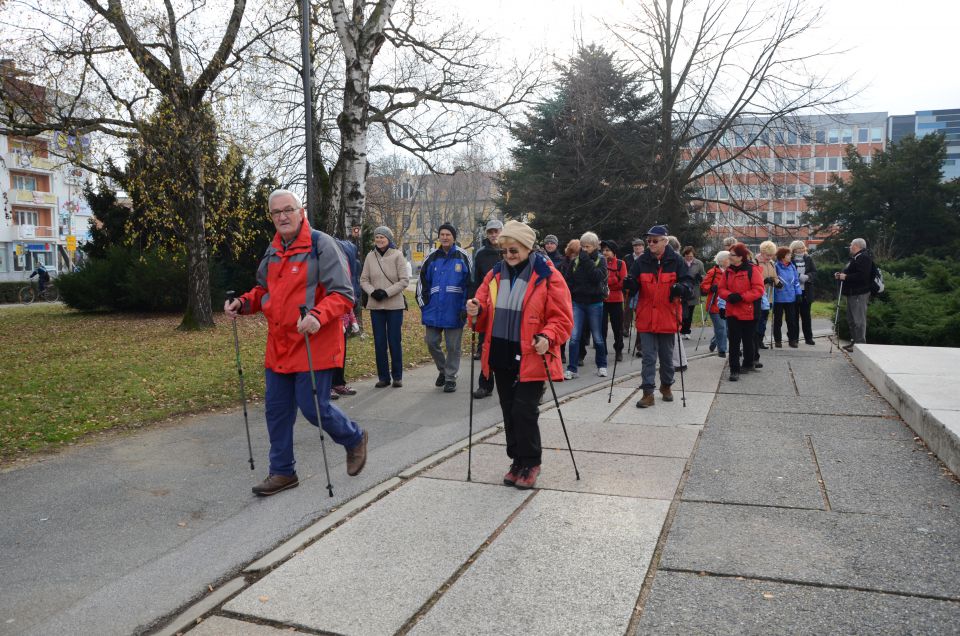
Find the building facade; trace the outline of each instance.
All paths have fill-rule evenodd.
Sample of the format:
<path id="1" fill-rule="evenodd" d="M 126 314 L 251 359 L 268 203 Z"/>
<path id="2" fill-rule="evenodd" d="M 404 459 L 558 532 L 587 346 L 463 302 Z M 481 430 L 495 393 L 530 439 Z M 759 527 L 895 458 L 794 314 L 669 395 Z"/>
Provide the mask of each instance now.
<path id="1" fill-rule="evenodd" d="M 916 111 L 913 115 L 893 116 L 889 118 L 887 135 L 891 143 L 895 143 L 904 137 L 911 134 L 919 138 L 928 134 L 939 133 L 943 134 L 945 139 L 947 155 L 943 165 L 943 180 L 948 181 L 960 177 L 960 109 Z"/>

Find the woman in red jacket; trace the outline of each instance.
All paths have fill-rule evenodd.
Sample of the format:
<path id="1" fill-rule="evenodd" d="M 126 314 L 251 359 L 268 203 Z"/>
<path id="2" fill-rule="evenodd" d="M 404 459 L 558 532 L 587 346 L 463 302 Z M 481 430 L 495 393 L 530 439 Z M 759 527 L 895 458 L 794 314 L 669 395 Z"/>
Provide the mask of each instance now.
<path id="1" fill-rule="evenodd" d="M 764 286 L 761 268 L 749 262 L 749 249 L 742 243 L 736 243 L 730 250 L 730 266 L 719 280 L 717 292 L 726 303 L 726 311 L 729 346 L 730 381 L 737 381 L 741 371 L 754 370 L 755 342 L 753 335 L 759 315 L 759 307 L 755 305 L 764 294 Z M 741 366 L 741 341 L 743 346 L 743 362 Z"/>
<path id="2" fill-rule="evenodd" d="M 564 278 L 555 268 L 548 257 L 533 251 L 536 236 L 533 229 L 519 221 L 508 221 L 498 239 L 503 258 L 488 272 L 476 292 L 476 297 L 466 302 L 467 315 L 474 319 L 473 330 L 484 334 L 481 367 L 487 378 L 492 369 L 503 414 L 508 456 L 512 463 L 503 480 L 505 484 L 522 489 L 533 488 L 540 472 L 541 456 L 538 403 L 547 378 L 543 360 L 546 355 L 551 379 L 562 380 L 564 374 L 558 347 L 570 337 L 573 326 L 572 300 Z"/>
<path id="3" fill-rule="evenodd" d="M 727 330 L 725 310 L 720 308 L 720 298 L 718 293 L 719 283 L 730 263 L 730 252 L 722 249 L 714 257 L 716 266 L 707 272 L 701 285 L 701 291 L 706 297 L 707 310 L 713 324 L 714 333 L 709 346 L 710 351 L 718 350 L 718 356 L 722 358 L 726 357 L 727 345 Z"/>
<path id="4" fill-rule="evenodd" d="M 624 338 L 623 329 L 623 288 L 627 273 L 626 263 L 616 257 L 618 246 L 616 242 L 611 240 L 606 240 L 601 242 L 602 253 L 606 260 L 609 294 L 604 301 L 602 325 L 603 333 L 607 333 L 608 324 L 612 323 L 613 329 L 615 358 L 618 363 L 623 361 Z"/>

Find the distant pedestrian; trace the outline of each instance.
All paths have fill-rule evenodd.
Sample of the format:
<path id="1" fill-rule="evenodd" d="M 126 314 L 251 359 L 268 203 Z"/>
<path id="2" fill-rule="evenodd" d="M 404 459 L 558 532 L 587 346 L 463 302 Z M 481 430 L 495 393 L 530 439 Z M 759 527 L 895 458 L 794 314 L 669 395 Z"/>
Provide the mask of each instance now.
<path id="1" fill-rule="evenodd" d="M 816 345 L 813 335 L 811 310 L 815 292 L 814 283 L 814 276 L 817 269 L 812 257 L 808 254 L 806 244 L 800 240 L 796 240 L 789 245 L 793 255 L 792 260 L 798 271 L 802 290 L 802 296 L 798 303 L 798 311 L 805 343 L 809 345 Z"/>
<path id="2" fill-rule="evenodd" d="M 579 239 L 571 239 L 567 244 L 564 250 L 564 257 L 558 269 L 560 273 L 564 276 L 566 282 L 571 267 L 574 260 L 580 252 L 580 243 Z M 560 344 L 561 360 L 565 366 L 567 359 L 566 353 L 567 351 L 567 342 Z"/>
<path id="3" fill-rule="evenodd" d="M 539 402 L 547 378 L 544 362 L 545 355 L 551 379 L 560 380 L 563 376 L 558 346 L 569 338 L 573 323 L 570 294 L 563 278 L 548 257 L 533 251 L 536 232 L 524 223 L 508 221 L 500 237 L 504 258 L 484 278 L 477 291 L 477 295 L 467 303 L 467 314 L 476 318 L 475 330 L 486 335 L 481 366 L 485 373 L 491 373 L 495 379 L 503 417 L 507 452 L 512 464 L 503 479 L 504 484 L 523 489 L 533 488 L 541 469 L 542 453 L 540 432 L 538 424 Z"/>
<path id="4" fill-rule="evenodd" d="M 623 286 L 628 272 L 625 262 L 616 257 L 618 246 L 614 240 L 601 241 L 602 252 L 606 262 L 609 294 L 604 301 L 603 311 L 602 331 L 606 337 L 608 330 L 608 324 L 613 330 L 615 359 L 619 362 L 623 360 L 624 338 L 622 319 L 623 315 Z"/>
<path id="5" fill-rule="evenodd" d="M 719 357 L 724 358 L 728 348 L 725 309 L 721 309 L 719 294 L 718 295 L 719 282 L 730 262 L 730 252 L 721 249 L 714 257 L 715 266 L 707 272 L 701 285 L 701 289 L 706 295 L 706 301 L 707 311 L 710 316 L 713 327 L 713 334 L 709 346 L 710 353 L 717 350 Z"/>
<path id="6" fill-rule="evenodd" d="M 835 274 L 836 278 L 842 282 L 842 295 L 847 298 L 847 316 L 851 342 L 842 348 L 848 352 L 852 351 L 855 344 L 866 344 L 867 310 L 871 288 L 871 274 L 873 266 L 872 256 L 867 249 L 866 241 L 861 238 L 854 238 L 849 247 L 850 259 L 842 271 Z"/>
<path id="7" fill-rule="evenodd" d="M 787 326 L 787 335 L 788 345 L 792 348 L 797 348 L 799 340 L 799 328 L 798 303 L 802 297 L 802 292 L 797 267 L 793 264 L 791 250 L 787 247 L 779 247 L 776 253 L 776 265 L 777 275 L 782 285 L 774 294 L 774 318 L 773 322 L 774 338 L 777 347 L 781 347 L 782 335 L 782 323 L 785 319 Z"/>
<path id="8" fill-rule="evenodd" d="M 563 261 L 564 257 L 563 253 L 558 249 L 559 241 L 556 235 L 548 234 L 543 241 L 543 248 L 546 255 L 551 261 L 554 266 L 558 268 Z"/>
<path id="9" fill-rule="evenodd" d="M 603 302 L 606 297 L 605 291 L 607 276 L 606 261 L 599 251 L 599 239 L 594 232 L 585 232 L 580 239 L 581 252 L 572 260 L 565 280 L 572 296 L 574 325 L 570 341 L 570 347 L 565 378 L 570 379 L 578 377 L 578 355 L 581 338 L 585 331 L 589 331 L 593 339 L 598 377 L 607 377 L 607 356 L 604 336 L 602 329 Z"/>
<path id="10" fill-rule="evenodd" d="M 498 244 L 498 238 L 503 228 L 503 223 L 496 219 L 492 219 L 486 223 L 485 232 L 485 237 L 481 248 L 474 253 L 471 287 L 467 297 L 474 297 L 476 289 L 483 280 L 485 276 L 501 259 L 500 248 Z M 481 371 L 477 389 L 473 393 L 473 398 L 480 399 L 491 396 L 494 386 L 494 380 Z M 481 358 L 484 338 L 482 332 L 478 338 L 479 342 L 476 351 L 471 353 L 476 361 Z"/>
<path id="11" fill-rule="evenodd" d="M 457 230 L 448 222 L 439 226 L 438 237 L 441 245 L 427 257 L 421 268 L 417 289 L 417 300 L 421 309 L 422 323 L 425 327 L 425 341 L 439 373 L 434 386 L 441 387 L 447 393 L 455 392 L 460 362 L 462 333 L 466 318 L 465 305 L 471 274 L 469 255 L 456 244 Z M 441 348 L 441 339 L 445 339 L 446 355 Z"/>
<path id="12" fill-rule="evenodd" d="M 756 363 L 753 349 L 756 344 L 756 321 L 759 315 L 759 300 L 764 294 L 764 286 L 760 267 L 750 262 L 748 248 L 742 243 L 735 243 L 730 252 L 730 265 L 719 282 L 718 291 L 720 298 L 726 302 L 726 314 L 729 349 L 730 381 L 738 381 L 741 371 L 752 371 Z"/>
<path id="13" fill-rule="evenodd" d="M 685 339 L 689 340 L 690 338 L 693 317 L 697 307 L 700 305 L 700 285 L 705 275 L 705 268 L 703 262 L 696 258 L 696 254 L 695 249 L 691 246 L 685 246 L 681 252 L 684 262 L 688 269 L 693 282 L 693 286 L 694 292 L 688 300 L 684 302 L 682 333 Z"/>
<path id="14" fill-rule="evenodd" d="M 629 286 L 637 290 L 638 300 L 635 320 L 637 336 L 642 342 L 642 398 L 637 403 L 637 408 L 646 408 L 655 405 L 654 394 L 657 364 L 659 358 L 660 391 L 663 401 L 670 402 L 673 398 L 671 387 L 675 376 L 674 353 L 682 318 L 681 304 L 690 293 L 691 280 L 679 254 L 668 245 L 668 232 L 664 226 L 656 225 L 649 229 L 646 237 L 647 249 L 641 257 L 635 261 L 629 273 Z"/>
<path id="15" fill-rule="evenodd" d="M 298 485 L 293 449 L 293 428 L 298 408 L 310 423 L 321 426 L 334 441 L 347 449 L 347 474 L 358 475 L 366 463 L 368 434 L 329 401 L 333 369 L 343 365 L 344 347 L 342 316 L 353 308 L 354 293 L 345 255 L 336 241 L 326 233 L 311 230 L 302 203 L 294 193 L 276 189 L 268 198 L 268 208 L 277 232 L 261 261 L 257 274 L 257 285 L 250 291 L 224 305 L 225 314 L 231 318 L 263 311 L 268 327 L 265 366 L 265 411 L 270 444 L 270 466 L 268 478 L 252 489 L 256 495 L 267 496 Z M 311 378 L 304 334 L 311 334 L 310 345 L 316 380 L 319 421 L 313 398 Z M 311 307 L 306 317 L 300 318 L 299 307 L 305 304 Z"/>
<path id="16" fill-rule="evenodd" d="M 623 313 L 624 337 L 628 337 L 632 327 L 637 299 L 636 292 L 625 289 L 624 297 L 625 295 Z M 634 238 L 631 243 L 631 252 L 625 259 L 628 274 L 633 264 L 643 253 L 645 249 L 644 238 Z"/>
<path id="17" fill-rule="evenodd" d="M 404 293 L 409 283 L 407 262 L 402 253 L 396 248 L 392 231 L 384 225 L 374 229 L 374 249 L 367 253 L 360 281 L 362 289 L 370 296 L 367 302 L 373 333 L 378 380 L 375 386 L 380 389 L 391 384 L 397 388 L 402 386 L 403 368 L 402 345 L 402 325 L 407 303 Z"/>
<path id="18" fill-rule="evenodd" d="M 759 351 L 767 348 L 765 341 L 767 324 L 772 303 L 773 290 L 783 286 L 777 275 L 775 261 L 777 246 L 773 242 L 768 240 L 761 243 L 756 258 L 756 264 L 760 266 L 764 285 L 764 297 L 761 302 L 760 312 L 756 319 L 755 346 L 755 357 L 758 362 L 760 356 Z"/>
<path id="19" fill-rule="evenodd" d="M 357 317 L 362 310 L 359 302 L 361 297 L 359 251 L 356 245 L 351 240 L 337 240 L 338 245 L 344 253 L 348 264 L 348 269 L 350 273 L 351 285 L 354 291 L 354 304 L 350 312 L 345 313 L 342 319 L 344 329 L 343 333 L 344 341 L 344 353 L 343 364 L 333 370 L 331 393 L 331 399 L 335 400 L 342 396 L 351 396 L 356 394 L 356 390 L 348 386 L 346 382 L 345 371 L 347 356 L 347 338 L 360 331 Z"/>
<path id="20" fill-rule="evenodd" d="M 31 279 L 37 276 L 38 280 L 38 291 L 42 294 L 49 283 L 51 277 L 43 262 L 39 262 L 36 268 L 32 272 L 29 277 Z"/>

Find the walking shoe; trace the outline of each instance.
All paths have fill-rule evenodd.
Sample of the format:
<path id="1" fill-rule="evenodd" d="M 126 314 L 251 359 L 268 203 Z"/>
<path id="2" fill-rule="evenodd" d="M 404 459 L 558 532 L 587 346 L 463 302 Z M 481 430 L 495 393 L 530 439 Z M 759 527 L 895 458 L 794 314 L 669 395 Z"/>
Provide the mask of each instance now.
<path id="1" fill-rule="evenodd" d="M 763 341 L 760 341 L 758 346 L 759 346 L 760 349 L 769 349 Z"/>
<path id="2" fill-rule="evenodd" d="M 519 464 L 513 463 L 510 467 L 509 471 L 504 475 L 503 480 L 504 485 L 510 486 L 514 486 L 519 478 L 521 473 L 522 469 Z"/>
<path id="3" fill-rule="evenodd" d="M 473 397 L 476 399 L 482 399 L 492 395 L 492 391 L 483 387 L 478 387 L 473 393 Z"/>
<path id="4" fill-rule="evenodd" d="M 850 343 L 847 345 L 845 345 L 840 348 L 844 350 L 844 351 L 848 352 L 852 352 L 854 348 L 854 343 Z"/>
<path id="5" fill-rule="evenodd" d="M 578 377 L 578 373 L 574 371 L 566 370 L 564 373 L 564 379 L 566 380 L 570 380 L 574 379 Z"/>
<path id="6" fill-rule="evenodd" d="M 758 361 L 756 361 L 753 366 L 752 368 L 755 370 L 763 368 L 764 365 Z"/>
<path id="7" fill-rule="evenodd" d="M 755 364 L 753 365 L 749 365 L 743 364 L 740 369 L 740 372 L 743 373 L 751 372 L 755 370 Z"/>
<path id="8" fill-rule="evenodd" d="M 607 377 L 608 375 L 607 368 L 605 367 L 599 367 L 597 371 L 597 375 L 600 377 Z"/>
<path id="9" fill-rule="evenodd" d="M 618 363 L 623 361 L 623 356 L 622 352 L 617 351 L 615 355 L 615 359 Z"/>
<path id="10" fill-rule="evenodd" d="M 331 391 L 330 396 L 330 400 L 332 401 L 340 399 L 340 395 L 333 391 Z"/>
<path id="11" fill-rule="evenodd" d="M 443 389 L 443 393 L 451 393 L 456 391 L 456 381 L 450 380 L 445 382 Z"/>
<path id="12" fill-rule="evenodd" d="M 711 342 L 709 346 L 709 351 L 712 352 L 716 350 L 717 346 L 716 342 Z"/>
<path id="13" fill-rule="evenodd" d="M 435 382 L 435 386 L 438 387 L 443 387 L 445 382 L 445 375 L 442 371 L 438 376 Z"/>
<path id="14" fill-rule="evenodd" d="M 402 380 L 398 379 L 394 380 L 393 379 L 392 386 L 395 388 L 401 388 L 403 385 Z"/>
<path id="15" fill-rule="evenodd" d="M 380 380 L 375 384 L 375 388 L 383 388 L 390 385 L 390 381 Z"/>
<path id="16" fill-rule="evenodd" d="M 652 391 L 644 391 L 643 397 L 636 403 L 636 408 L 647 408 L 653 406 L 655 403 L 655 399 Z"/>
<path id="17" fill-rule="evenodd" d="M 798 341 L 794 340 L 795 341 L 789 341 L 788 344 L 790 348 L 798 348 Z"/>
<path id="18" fill-rule="evenodd" d="M 731 382 L 735 382 L 739 380 L 739 372 L 731 370 L 730 374 L 729 375 L 729 381 Z"/>
<path id="19" fill-rule="evenodd" d="M 367 454 L 368 433 L 364 429 L 361 441 L 352 448 L 347 450 L 347 474 L 350 476 L 356 476 L 361 472 L 365 465 Z"/>
<path id="20" fill-rule="evenodd" d="M 717 355 L 721 358 L 726 358 L 726 352 L 724 351 L 719 351 Z"/>
<path id="21" fill-rule="evenodd" d="M 297 475 L 295 474 L 288 476 L 271 474 L 259 484 L 253 487 L 252 491 L 255 495 L 262 496 L 269 496 L 275 494 L 284 490 L 297 487 L 299 483 Z"/>
<path id="22" fill-rule="evenodd" d="M 662 400 L 666 402 L 671 402 L 674 400 L 671 388 L 669 385 L 661 385 L 659 390 L 662 396 Z"/>
<path id="23" fill-rule="evenodd" d="M 686 340 L 690 340 L 691 338 L 690 334 L 683 334 L 683 339 Z"/>
<path id="24" fill-rule="evenodd" d="M 678 373 L 682 371 L 686 371 L 688 367 L 686 366 L 688 365 L 684 365 L 680 366 L 676 366 L 675 369 L 675 373 Z"/>
<path id="25" fill-rule="evenodd" d="M 776 341 L 774 344 L 775 348 L 782 348 L 782 342 L 780 341 Z M 767 347 L 762 347 L 765 348 Z"/>
<path id="26" fill-rule="evenodd" d="M 816 344 L 816 342 L 812 339 L 807 339 L 806 341 L 805 339 L 805 344 L 813 346 L 817 345 Z"/>
<path id="27" fill-rule="evenodd" d="M 542 468 L 538 465 L 531 467 L 524 467 L 520 469 L 520 473 L 515 482 L 514 486 L 519 489 L 530 489 L 534 487 L 538 476 Z"/>
<path id="28" fill-rule="evenodd" d="M 354 389 L 346 385 L 340 385 L 336 386 L 332 386 L 332 390 L 339 395 L 346 396 L 351 396 L 356 395 L 357 391 Z"/>

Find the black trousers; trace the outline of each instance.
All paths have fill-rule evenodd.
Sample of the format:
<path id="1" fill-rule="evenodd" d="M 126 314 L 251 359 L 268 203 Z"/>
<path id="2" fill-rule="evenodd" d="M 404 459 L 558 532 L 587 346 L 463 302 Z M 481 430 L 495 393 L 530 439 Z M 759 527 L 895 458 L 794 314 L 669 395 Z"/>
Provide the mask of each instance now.
<path id="1" fill-rule="evenodd" d="M 602 331 L 607 334 L 608 324 L 612 324 L 614 343 L 614 351 L 618 353 L 623 351 L 624 346 L 623 323 L 623 316 L 622 303 L 618 302 L 604 302 L 602 324 Z"/>
<path id="2" fill-rule="evenodd" d="M 774 340 L 779 343 L 782 341 L 782 323 L 785 317 L 787 328 L 787 340 L 790 342 L 795 342 L 799 340 L 798 308 L 796 302 L 792 303 L 775 303 L 773 310 L 774 311 L 773 330 Z"/>
<path id="3" fill-rule="evenodd" d="M 741 368 L 741 346 L 742 344 L 743 367 L 753 367 L 755 355 L 756 320 L 745 321 L 731 318 L 728 313 L 727 320 L 729 365 L 732 372 L 739 372 Z"/>
<path id="4" fill-rule="evenodd" d="M 802 330 L 804 338 L 807 342 L 813 342 L 811 309 L 811 300 L 808 300 L 805 295 L 803 298 L 797 301 L 797 307 L 800 321 L 802 326 Z"/>
<path id="5" fill-rule="evenodd" d="M 494 382 L 492 377 L 488 378 L 480 370 L 479 377 L 478 387 L 486 390 L 492 392 L 494 388 Z M 477 354 L 482 356 L 483 344 L 485 337 L 485 333 L 478 333 L 477 336 L 478 340 L 477 349 Z"/>
<path id="6" fill-rule="evenodd" d="M 683 304 L 683 309 L 681 330 L 681 334 L 690 334 L 691 332 L 692 321 L 696 305 Z"/>
<path id="7" fill-rule="evenodd" d="M 540 432 L 538 424 L 539 410 L 539 401 L 544 388 L 544 381 L 520 382 L 516 370 L 497 368 L 492 369 L 503 415 L 508 457 L 516 464 L 522 467 L 540 466 L 542 453 Z"/>

